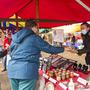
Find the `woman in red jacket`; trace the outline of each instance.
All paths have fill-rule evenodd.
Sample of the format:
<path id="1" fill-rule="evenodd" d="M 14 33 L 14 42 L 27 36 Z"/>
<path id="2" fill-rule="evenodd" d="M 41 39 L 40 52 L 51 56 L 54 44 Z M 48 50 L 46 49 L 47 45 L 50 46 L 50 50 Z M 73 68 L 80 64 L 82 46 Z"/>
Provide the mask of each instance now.
<path id="1" fill-rule="evenodd" d="M 8 49 L 11 43 L 12 39 L 12 33 L 10 31 L 7 36 L 4 40 L 4 49 Z"/>
<path id="2" fill-rule="evenodd" d="M 4 40 L 4 49 L 8 51 L 9 48 L 12 40 L 12 33 L 13 32 L 9 31 L 6 38 Z M 6 71 L 6 69 L 7 57 L 5 56 L 3 61 L 4 67 L 3 71 Z"/>

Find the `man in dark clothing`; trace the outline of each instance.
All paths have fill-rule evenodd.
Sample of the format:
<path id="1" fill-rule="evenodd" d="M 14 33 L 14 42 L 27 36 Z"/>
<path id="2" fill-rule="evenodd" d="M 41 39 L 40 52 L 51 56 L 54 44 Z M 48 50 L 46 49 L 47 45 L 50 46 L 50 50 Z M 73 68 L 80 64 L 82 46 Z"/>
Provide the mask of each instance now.
<path id="1" fill-rule="evenodd" d="M 71 40 L 73 45 L 75 45 L 75 43 L 76 39 L 74 35 L 73 34 L 72 40 Z"/>
<path id="2" fill-rule="evenodd" d="M 90 25 L 86 22 L 85 22 L 81 24 L 81 33 L 83 41 L 84 47 L 83 49 L 79 50 L 78 49 L 78 54 L 81 55 L 85 53 L 86 53 L 86 58 L 85 56 L 86 64 L 89 65 L 90 65 Z"/>

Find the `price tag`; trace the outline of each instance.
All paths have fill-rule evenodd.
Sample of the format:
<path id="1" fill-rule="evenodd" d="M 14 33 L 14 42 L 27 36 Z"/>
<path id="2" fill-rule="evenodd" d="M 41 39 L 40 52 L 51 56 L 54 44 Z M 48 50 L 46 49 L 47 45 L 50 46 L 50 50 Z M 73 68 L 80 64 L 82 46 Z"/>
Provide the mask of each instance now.
<path id="1" fill-rule="evenodd" d="M 41 57 L 38 59 L 43 60 L 43 58 Z"/>
<path id="2" fill-rule="evenodd" d="M 55 84 L 57 81 L 55 79 L 51 78 L 49 78 L 50 81 Z"/>
<path id="3" fill-rule="evenodd" d="M 47 79 L 50 77 L 45 74 L 43 74 L 43 78 L 44 77 Z"/>
<path id="4" fill-rule="evenodd" d="M 69 89 L 62 83 L 59 83 L 60 88 L 61 87 L 65 90 Z"/>
<path id="5" fill-rule="evenodd" d="M 77 79 L 78 82 L 84 85 L 87 85 L 88 83 L 86 80 L 80 77 Z"/>
<path id="6" fill-rule="evenodd" d="M 45 59 L 43 60 L 47 62 L 49 60 Z"/>
<path id="7" fill-rule="evenodd" d="M 74 72 L 73 74 L 75 74 L 73 75 L 79 77 L 80 75 Z"/>

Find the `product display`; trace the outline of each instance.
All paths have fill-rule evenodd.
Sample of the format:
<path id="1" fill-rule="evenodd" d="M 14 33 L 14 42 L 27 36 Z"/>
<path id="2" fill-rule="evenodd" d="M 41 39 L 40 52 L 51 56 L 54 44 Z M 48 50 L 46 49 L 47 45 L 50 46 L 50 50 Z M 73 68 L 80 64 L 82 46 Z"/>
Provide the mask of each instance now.
<path id="1" fill-rule="evenodd" d="M 87 65 L 77 64 L 77 62 L 75 62 L 73 66 L 73 70 L 75 71 L 79 71 L 85 74 L 89 73 L 88 72 L 88 66 Z"/>
<path id="2" fill-rule="evenodd" d="M 47 71 L 46 75 L 50 77 L 55 78 L 57 81 L 66 80 L 70 78 L 71 78 L 75 77 L 74 72 L 68 71 L 70 70 L 62 69 L 55 69 L 57 70 L 53 69 L 55 70 Z"/>
<path id="3" fill-rule="evenodd" d="M 43 70 L 44 71 L 43 76 L 46 80 L 50 82 L 54 85 L 54 84 L 57 85 L 57 84 L 63 89 L 58 89 L 61 90 L 78 90 L 79 88 L 88 89 L 89 87 L 89 79 L 88 81 L 81 77 L 81 76 L 89 74 L 87 73 L 88 67 L 89 66 L 84 65 L 83 66 L 80 62 L 79 65 L 77 61 L 65 58 L 58 55 L 50 55 L 49 57 L 43 58 L 40 59 L 40 70 Z M 65 81 L 67 84 L 64 84 Z M 79 74 L 80 73 L 82 74 Z M 78 89 L 75 89 L 76 88 Z"/>
<path id="4" fill-rule="evenodd" d="M 61 57 L 63 58 L 56 59 L 58 60 L 54 62 L 53 61 L 52 66 L 60 68 L 64 67 L 63 68 L 67 69 L 75 63 L 75 62 L 76 61 L 65 58 Z"/>

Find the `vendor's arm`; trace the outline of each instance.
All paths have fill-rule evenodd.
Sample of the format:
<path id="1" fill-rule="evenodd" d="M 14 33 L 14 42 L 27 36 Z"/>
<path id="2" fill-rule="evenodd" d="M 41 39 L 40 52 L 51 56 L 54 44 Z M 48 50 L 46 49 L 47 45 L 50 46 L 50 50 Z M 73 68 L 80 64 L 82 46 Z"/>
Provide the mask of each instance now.
<path id="1" fill-rule="evenodd" d="M 56 54 L 64 52 L 64 48 L 62 47 L 56 47 L 51 45 L 42 39 L 41 37 L 37 36 L 36 40 L 36 44 L 37 46 L 40 50 L 41 51 L 48 52 L 46 53 Z"/>
<path id="2" fill-rule="evenodd" d="M 77 54 L 80 55 L 87 53 L 87 52 L 86 48 L 82 48 L 84 49 L 78 50 Z"/>

